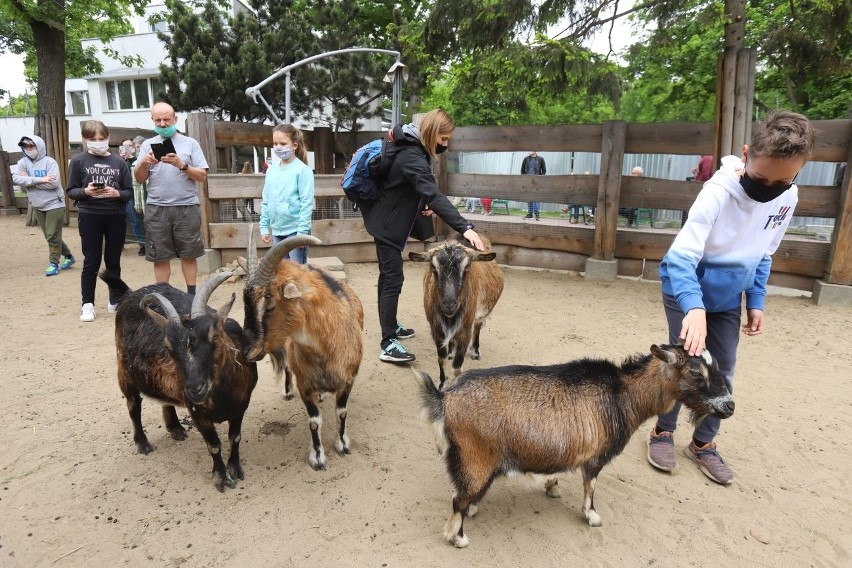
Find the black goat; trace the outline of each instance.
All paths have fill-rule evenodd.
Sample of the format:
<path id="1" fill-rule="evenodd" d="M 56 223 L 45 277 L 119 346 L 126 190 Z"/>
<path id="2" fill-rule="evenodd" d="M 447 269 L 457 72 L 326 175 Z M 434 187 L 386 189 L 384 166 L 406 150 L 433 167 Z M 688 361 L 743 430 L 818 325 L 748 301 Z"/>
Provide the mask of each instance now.
<path id="1" fill-rule="evenodd" d="M 116 314 L 115 329 L 118 382 L 127 404 L 134 431 L 134 440 L 138 453 L 147 454 L 153 450 L 141 424 L 141 395 L 155 399 L 163 405 L 162 413 L 167 431 L 175 440 L 185 440 L 186 434 L 177 417 L 175 406 L 186 407 L 194 423 L 204 438 L 213 461 L 213 480 L 217 490 L 235 486 L 237 478 L 244 478 L 239 456 L 242 421 L 258 378 L 256 364 L 247 360 L 243 353 L 244 341 L 241 325 L 227 316 L 235 300 L 235 294 L 218 312 L 207 307 L 207 302 L 215 288 L 232 274 L 227 272 L 214 275 L 202 284 L 195 298 L 165 283 L 147 286 L 132 292 L 121 279 L 102 272 L 100 276 L 121 299 Z M 226 470 L 221 454 L 223 449 L 214 424 L 229 421 L 230 453 Z"/>

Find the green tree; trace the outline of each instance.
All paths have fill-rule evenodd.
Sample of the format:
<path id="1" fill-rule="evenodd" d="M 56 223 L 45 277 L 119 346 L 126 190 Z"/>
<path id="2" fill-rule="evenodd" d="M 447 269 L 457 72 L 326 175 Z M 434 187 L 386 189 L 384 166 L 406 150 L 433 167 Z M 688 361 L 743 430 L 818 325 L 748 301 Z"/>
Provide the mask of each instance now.
<path id="1" fill-rule="evenodd" d="M 143 13 L 147 0 L 0 0 L 0 53 L 9 52 L 25 55 L 26 74 L 30 84 L 37 85 L 37 101 L 39 112 L 64 116 L 64 82 L 66 76 L 81 76 L 100 72 L 102 68 L 93 49 L 83 50 L 81 40 L 85 38 L 98 38 L 106 42 L 117 35 L 133 31 L 127 19 L 132 12 Z"/>

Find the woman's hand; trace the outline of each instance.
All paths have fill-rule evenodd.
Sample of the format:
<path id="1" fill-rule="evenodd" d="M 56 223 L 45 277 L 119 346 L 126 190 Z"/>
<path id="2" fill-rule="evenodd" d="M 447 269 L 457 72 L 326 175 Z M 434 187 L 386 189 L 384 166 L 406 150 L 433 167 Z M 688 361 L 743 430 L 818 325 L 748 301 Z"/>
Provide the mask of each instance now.
<path id="1" fill-rule="evenodd" d="M 463 237 L 474 246 L 475 249 L 481 251 L 485 250 L 484 244 L 477 233 L 472 229 L 468 229 L 463 233 Z"/>
<path id="2" fill-rule="evenodd" d="M 268 244 L 271 240 L 271 235 L 261 235 L 261 238 L 263 242 Z"/>
<path id="3" fill-rule="evenodd" d="M 425 205 L 423 210 L 421 212 L 422 215 L 428 217 L 432 216 L 433 212 L 429 207 L 428 205 Z"/>

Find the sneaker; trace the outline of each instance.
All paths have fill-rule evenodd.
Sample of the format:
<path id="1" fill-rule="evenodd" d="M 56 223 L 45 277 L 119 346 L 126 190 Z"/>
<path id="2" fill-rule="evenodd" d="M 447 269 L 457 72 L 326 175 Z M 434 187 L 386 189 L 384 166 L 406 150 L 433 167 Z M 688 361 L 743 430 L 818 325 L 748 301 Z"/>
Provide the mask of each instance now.
<path id="1" fill-rule="evenodd" d="M 536 216 L 535 219 L 536 221 L 540 221 L 540 220 L 539 216 Z"/>
<path id="2" fill-rule="evenodd" d="M 145 256 L 146 252 L 145 246 L 144 245 L 140 245 L 138 253 L 139 256 Z"/>
<path id="3" fill-rule="evenodd" d="M 529 214 L 525 216 L 524 215 L 523 219 L 532 219 L 533 217 L 533 215 Z"/>
<path id="4" fill-rule="evenodd" d="M 699 448 L 692 441 L 684 450 L 684 454 L 691 460 L 695 462 L 703 473 L 709 478 L 715 482 L 725 485 L 732 483 L 734 476 L 733 472 L 729 466 L 725 463 L 716 449 L 716 444 L 711 442 Z"/>
<path id="5" fill-rule="evenodd" d="M 663 471 L 670 471 L 676 466 L 673 436 L 673 432 L 663 431 L 656 435 L 653 427 L 648 436 L 647 445 L 647 460 L 654 467 Z"/>
<path id="6" fill-rule="evenodd" d="M 415 356 L 407 351 L 395 338 L 385 347 L 381 351 L 379 357 L 381 361 L 407 363 L 415 360 Z"/>
<path id="7" fill-rule="evenodd" d="M 117 310 L 118 306 L 118 302 L 114 304 L 109 301 L 108 300 L 107 307 L 107 313 L 111 314 L 115 314 Z"/>
<path id="8" fill-rule="evenodd" d="M 75 265 L 76 259 L 72 256 L 66 256 L 61 262 L 59 266 L 63 270 L 69 269 L 74 263 Z"/>
<path id="9" fill-rule="evenodd" d="M 405 328 L 402 324 L 398 323 L 397 328 L 395 334 L 398 339 L 407 339 L 411 338 L 415 336 L 415 332 L 413 329 Z"/>
<path id="10" fill-rule="evenodd" d="M 95 321 L 96 317 L 94 306 L 92 303 L 86 303 L 82 305 L 81 312 L 80 321 L 87 322 Z"/>
<path id="11" fill-rule="evenodd" d="M 45 275 L 49 277 L 49 276 L 53 276 L 58 274 L 60 270 L 58 265 L 54 263 L 50 263 L 46 269 L 45 270 Z"/>

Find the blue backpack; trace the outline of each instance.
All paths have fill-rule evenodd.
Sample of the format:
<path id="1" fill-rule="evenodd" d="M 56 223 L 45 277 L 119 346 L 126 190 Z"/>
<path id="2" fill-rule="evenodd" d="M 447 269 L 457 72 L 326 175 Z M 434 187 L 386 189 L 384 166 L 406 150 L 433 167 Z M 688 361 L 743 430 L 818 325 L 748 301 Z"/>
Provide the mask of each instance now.
<path id="1" fill-rule="evenodd" d="M 383 138 L 372 141 L 358 149 L 354 154 L 344 173 L 340 183 L 343 190 L 348 199 L 357 205 L 376 200 L 381 192 L 381 179 L 390 169 L 396 149 L 392 141 Z"/>

